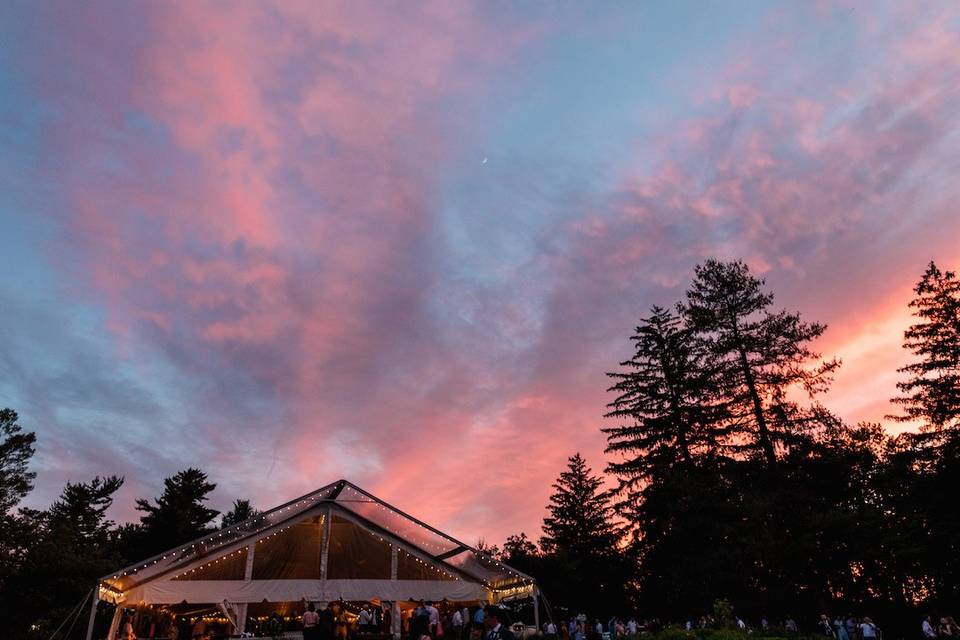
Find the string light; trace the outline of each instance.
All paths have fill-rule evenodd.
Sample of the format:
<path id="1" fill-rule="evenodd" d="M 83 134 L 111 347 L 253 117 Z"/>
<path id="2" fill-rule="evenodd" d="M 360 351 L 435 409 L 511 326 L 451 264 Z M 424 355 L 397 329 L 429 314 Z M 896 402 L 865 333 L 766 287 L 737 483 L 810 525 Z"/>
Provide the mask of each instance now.
<path id="1" fill-rule="evenodd" d="M 254 535 L 271 527 L 275 515 L 286 511 L 291 508 L 307 505 L 311 506 L 327 497 L 332 490 L 333 486 L 328 486 L 291 504 L 281 508 L 238 523 L 219 533 L 217 537 L 221 537 L 225 534 L 232 534 L 241 533 L 245 535 Z M 112 580 L 118 580 L 128 575 L 131 576 L 168 558 L 172 561 L 179 555 L 184 556 L 189 551 L 195 549 L 204 550 L 204 542 L 215 540 L 211 536 L 209 539 L 196 542 L 166 553 L 150 562 L 145 563 L 142 567 L 129 567 L 123 572 L 113 576 Z M 251 523 L 260 522 L 270 520 L 255 530 L 246 529 Z M 115 583 L 112 587 L 121 588 Z"/>

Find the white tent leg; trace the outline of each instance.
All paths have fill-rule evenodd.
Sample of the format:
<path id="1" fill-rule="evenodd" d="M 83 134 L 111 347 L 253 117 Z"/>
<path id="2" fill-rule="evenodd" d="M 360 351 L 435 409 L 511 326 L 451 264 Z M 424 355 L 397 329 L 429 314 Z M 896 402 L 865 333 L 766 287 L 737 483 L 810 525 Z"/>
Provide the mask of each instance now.
<path id="1" fill-rule="evenodd" d="M 218 604 L 218 606 L 228 621 L 233 627 L 235 631 L 238 626 L 237 622 L 228 602 L 225 599 Z"/>
<path id="2" fill-rule="evenodd" d="M 533 606 L 534 624 L 539 634 L 540 628 L 539 603 L 538 593 L 539 591 L 535 584 L 532 590 Z"/>
<path id="3" fill-rule="evenodd" d="M 243 634 L 246 630 L 245 628 L 247 616 L 248 603 L 240 603 L 236 605 L 236 615 L 237 619 L 236 632 L 239 635 Z"/>
<path id="4" fill-rule="evenodd" d="M 398 601 L 393 601 L 391 605 L 391 631 L 394 639 L 397 640 L 401 637 L 401 614 Z"/>
<path id="5" fill-rule="evenodd" d="M 94 591 L 88 623 L 87 628 L 86 637 L 85 635 L 86 640 L 91 640 L 99 601 L 99 583 Z"/>
<path id="6" fill-rule="evenodd" d="M 120 622 L 122 615 L 122 606 L 118 604 L 114 613 L 109 631 L 107 640 L 115 640 L 118 632 Z"/>

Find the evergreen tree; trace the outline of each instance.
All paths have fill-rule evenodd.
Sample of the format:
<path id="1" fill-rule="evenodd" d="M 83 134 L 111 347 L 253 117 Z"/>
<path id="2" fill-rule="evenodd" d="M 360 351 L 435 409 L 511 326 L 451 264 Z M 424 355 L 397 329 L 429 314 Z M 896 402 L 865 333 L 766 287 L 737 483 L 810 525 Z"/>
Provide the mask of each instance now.
<path id="1" fill-rule="evenodd" d="M 28 471 L 28 464 L 35 451 L 36 435 L 32 432 L 23 432 L 18 422 L 18 413 L 10 408 L 0 409 L 0 516 L 7 514 L 13 508 L 32 490 L 35 473 Z"/>
<path id="2" fill-rule="evenodd" d="M 795 437 L 832 420 L 813 398 L 827 389 L 839 364 L 838 360 L 820 361 L 820 355 L 810 349 L 808 343 L 822 335 L 826 325 L 802 322 L 798 313 L 771 310 L 774 294 L 763 290 L 764 281 L 752 275 L 745 263 L 709 260 L 695 269 L 695 276 L 683 309 L 691 328 L 696 331 L 713 361 L 718 367 L 731 414 L 730 424 L 747 440 L 747 449 L 759 453 L 771 469 L 777 467 L 778 447 L 788 446 Z M 804 407 L 791 398 L 790 392 L 796 390 L 806 392 L 812 403 Z"/>
<path id="3" fill-rule="evenodd" d="M 593 475 L 582 456 L 578 453 L 568 459 L 567 469 L 562 472 L 553 486 L 555 490 L 547 506 L 548 515 L 543 522 L 543 535 L 540 539 L 541 559 L 534 565 L 541 568 L 536 577 L 543 578 L 545 589 L 549 587 L 551 600 L 559 606 L 596 615 L 606 615 L 625 610 L 631 605 L 634 594 L 632 581 L 637 566 L 629 549 L 619 547 L 621 535 L 610 500 L 610 494 L 602 489 L 602 478 Z"/>
<path id="4" fill-rule="evenodd" d="M 503 562 L 521 568 L 518 564 L 539 555 L 539 551 L 534 543 L 527 536 L 523 531 L 519 534 L 509 535 L 502 547 L 501 556 Z"/>
<path id="5" fill-rule="evenodd" d="M 606 451 L 627 456 L 623 461 L 610 463 L 607 469 L 620 479 L 621 491 L 628 490 L 649 479 L 658 469 L 662 472 L 679 463 L 690 466 L 697 460 L 714 456 L 724 433 L 722 421 L 725 411 L 718 398 L 716 375 L 694 332 L 684 325 L 682 317 L 654 305 L 649 317 L 643 319 L 631 339 L 636 347 L 633 357 L 619 364 L 625 371 L 606 374 L 618 382 L 607 390 L 618 394 L 609 404 L 605 417 L 631 420 L 632 424 L 602 429 L 609 439 Z"/>
<path id="6" fill-rule="evenodd" d="M 903 408 L 905 413 L 888 417 L 900 421 L 919 421 L 926 432 L 937 434 L 960 431 L 960 280 L 953 271 L 942 271 L 932 261 L 915 288 L 916 297 L 909 303 L 919 321 L 905 331 L 903 347 L 913 352 L 918 360 L 899 369 L 899 373 L 909 375 L 908 379 L 898 383 L 897 387 L 904 394 L 891 400 Z"/>
<path id="7" fill-rule="evenodd" d="M 17 571 L 31 538 L 28 530 L 23 521 L 11 512 L 32 488 L 35 475 L 27 469 L 35 450 L 36 435 L 32 432 L 24 432 L 18 422 L 18 412 L 8 408 L 0 409 L 0 592 L 4 591 L 5 584 Z"/>
<path id="8" fill-rule="evenodd" d="M 49 509 L 49 519 L 52 527 L 71 528 L 73 537 L 78 541 L 97 542 L 105 542 L 114 523 L 106 518 L 106 512 L 113 503 L 113 495 L 123 484 L 123 478 L 115 476 L 102 478 L 98 476 L 88 483 L 67 483 L 60 496 Z"/>
<path id="9" fill-rule="evenodd" d="M 234 525 L 251 519 L 261 515 L 260 511 L 252 507 L 250 500 L 246 499 L 236 499 L 230 511 L 224 513 L 221 518 L 220 528 L 225 529 Z"/>
<path id="10" fill-rule="evenodd" d="M 207 507 L 203 504 L 208 498 L 208 494 L 216 488 L 215 484 L 208 481 L 207 474 L 196 468 L 188 468 L 164 480 L 164 490 L 161 496 L 155 499 L 155 505 L 143 498 L 136 500 L 136 509 L 145 513 L 141 518 L 140 533 L 140 552 L 144 558 L 200 537 L 209 531 L 211 521 L 218 515 L 218 511 Z"/>
<path id="11" fill-rule="evenodd" d="M 19 571 L 11 580 L 10 589 L 0 603 L 0 617 L 8 623 L 7 631 L 13 639 L 50 635 L 88 593 L 99 577 L 120 566 L 122 561 L 113 540 L 111 523 L 105 515 L 113 500 L 113 495 L 122 483 L 122 479 L 113 476 L 105 478 L 96 477 L 90 483 L 68 483 L 55 503 L 46 511 L 21 510 L 19 520 L 30 537 Z M 80 625 L 75 625 L 75 634 L 69 637 L 79 637 Z M 83 612 L 78 619 L 85 620 L 87 613 Z M 37 630 L 31 632 L 30 625 L 37 625 Z"/>
<path id="12" fill-rule="evenodd" d="M 547 508 L 550 515 L 545 518 L 543 524 L 543 535 L 540 540 L 541 547 L 548 551 L 562 551 L 581 558 L 595 557 L 610 552 L 615 546 L 619 536 L 611 523 L 613 516 L 609 493 L 601 490 L 602 478 L 593 475 L 582 456 L 578 453 L 568 459 L 568 469 L 562 472 L 553 487 L 555 491 Z"/>

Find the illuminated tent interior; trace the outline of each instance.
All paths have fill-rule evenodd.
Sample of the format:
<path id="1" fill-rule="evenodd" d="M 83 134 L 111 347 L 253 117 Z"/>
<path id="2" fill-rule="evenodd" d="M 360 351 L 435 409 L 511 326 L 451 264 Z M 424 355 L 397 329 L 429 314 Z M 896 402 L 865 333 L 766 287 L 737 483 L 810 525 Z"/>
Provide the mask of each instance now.
<path id="1" fill-rule="evenodd" d="M 426 600 L 468 603 L 494 603 L 507 598 L 536 595 L 534 579 L 402 512 L 347 481 L 343 479 L 241 523 L 112 573 L 99 581 L 99 599 L 118 604 L 111 631 L 115 631 L 123 605 L 183 607 L 195 603 L 218 607 L 237 633 L 242 632 L 250 610 L 266 603 L 386 602 L 393 603 Z M 399 632 L 399 615 L 394 615 L 394 636 Z"/>

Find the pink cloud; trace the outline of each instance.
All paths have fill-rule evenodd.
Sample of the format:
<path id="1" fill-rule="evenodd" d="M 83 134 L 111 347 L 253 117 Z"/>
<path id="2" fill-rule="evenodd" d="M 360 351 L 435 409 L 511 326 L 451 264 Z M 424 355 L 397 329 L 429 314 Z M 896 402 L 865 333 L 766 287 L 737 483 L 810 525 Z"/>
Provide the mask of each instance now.
<path id="1" fill-rule="evenodd" d="M 535 536 L 552 481 L 570 454 L 581 450 L 597 472 L 604 466 L 602 421 L 607 371 L 629 353 L 628 334 L 649 305 L 677 300 L 696 262 L 710 256 L 745 259 L 778 289 L 780 303 L 832 324 L 822 347 L 846 360 L 830 400 L 847 419 L 879 419 L 903 353 L 896 349 L 911 281 L 931 256 L 956 265 L 957 216 L 925 191 L 955 202 L 953 181 L 930 184 L 957 156 L 941 143 L 959 125 L 957 40 L 939 15 L 886 30 L 870 22 L 859 30 L 857 45 L 875 54 L 869 64 L 846 75 L 801 59 L 803 38 L 767 34 L 725 65 L 707 87 L 696 86 L 696 114 L 681 113 L 652 145 L 658 156 L 620 165 L 617 186 L 532 232 L 535 251 L 515 266 L 494 265 L 495 285 L 452 277 L 441 259 L 439 177 L 459 153 L 458 136 L 472 139 L 456 109 L 480 99 L 490 83 L 545 31 L 540 26 L 492 24 L 477 6 L 448 3 L 397 6 L 298 2 L 230 6 L 193 2 L 141 7 L 134 21 L 144 30 L 119 37 L 96 10 L 73 9 L 63 47 L 38 66 L 38 84 L 77 117 L 59 119 L 50 134 L 61 164 L 46 169 L 66 184 L 63 255 L 75 256 L 84 287 L 71 295 L 103 302 L 118 342 L 147 342 L 184 381 L 185 444 L 175 449 L 145 433 L 137 453 L 157 468 L 209 465 L 225 496 L 249 495 L 265 507 L 345 475 L 402 507 L 472 541 L 477 534 L 496 541 L 522 528 Z M 63 91 L 47 68 L 72 64 L 86 72 L 90 85 Z M 131 475 L 133 496 L 159 483 Z M 526 175 L 510 176 L 525 189 Z"/>

